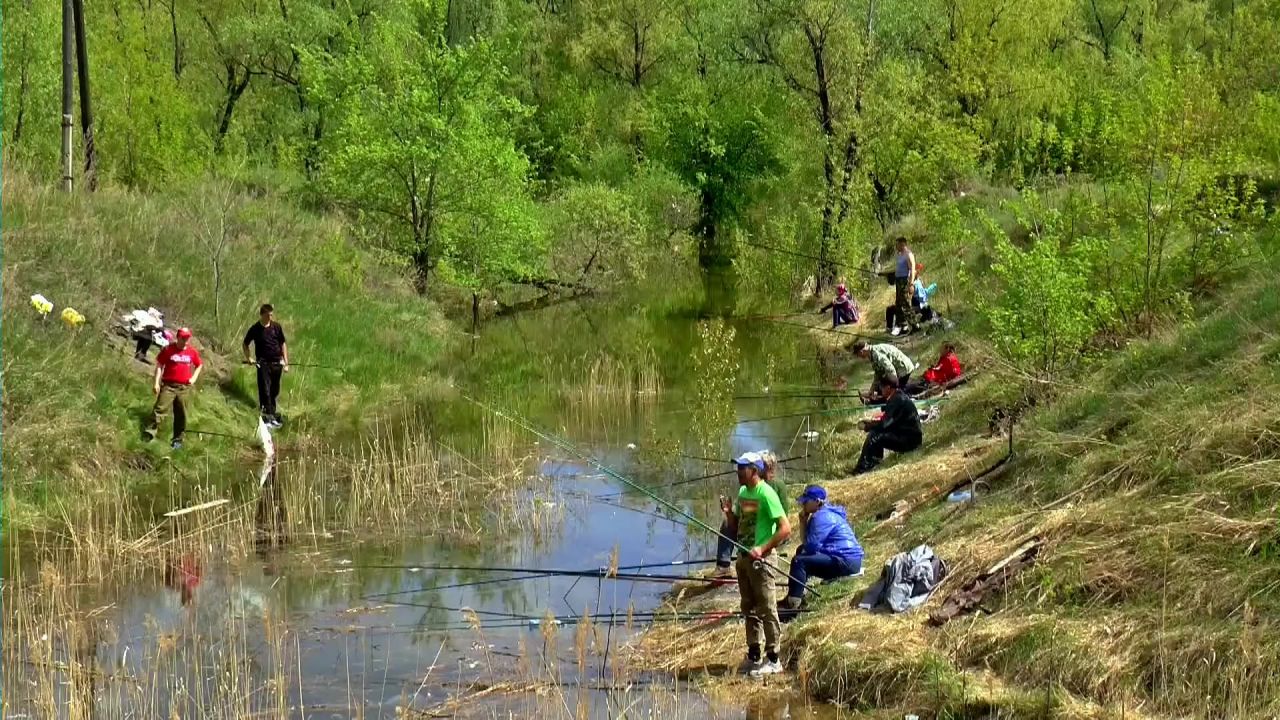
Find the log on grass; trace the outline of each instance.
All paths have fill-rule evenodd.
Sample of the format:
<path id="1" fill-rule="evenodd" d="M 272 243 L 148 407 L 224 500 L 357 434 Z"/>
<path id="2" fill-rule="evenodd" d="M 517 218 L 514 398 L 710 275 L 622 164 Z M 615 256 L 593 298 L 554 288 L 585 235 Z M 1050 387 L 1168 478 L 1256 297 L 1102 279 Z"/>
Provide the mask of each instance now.
<path id="1" fill-rule="evenodd" d="M 929 623 L 935 627 L 943 625 L 958 616 L 968 614 L 979 608 L 990 594 L 1003 590 L 1010 580 L 1022 571 L 1034 565 L 1043 541 L 1037 537 L 1029 540 L 962 588 L 949 595 L 940 608 L 930 613 Z"/>

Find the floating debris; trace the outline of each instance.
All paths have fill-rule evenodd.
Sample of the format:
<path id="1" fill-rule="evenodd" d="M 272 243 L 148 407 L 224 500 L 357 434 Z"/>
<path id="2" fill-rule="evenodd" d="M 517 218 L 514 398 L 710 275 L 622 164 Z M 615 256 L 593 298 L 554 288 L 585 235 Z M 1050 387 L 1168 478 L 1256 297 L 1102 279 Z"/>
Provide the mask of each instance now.
<path id="1" fill-rule="evenodd" d="M 229 499 L 220 499 L 181 509 L 172 511 L 165 513 L 165 517 L 176 517 L 190 513 L 219 506 L 228 503 Z"/>
<path id="2" fill-rule="evenodd" d="M 819 432 L 810 430 L 802 434 L 802 437 L 806 440 L 816 440 L 819 436 Z"/>

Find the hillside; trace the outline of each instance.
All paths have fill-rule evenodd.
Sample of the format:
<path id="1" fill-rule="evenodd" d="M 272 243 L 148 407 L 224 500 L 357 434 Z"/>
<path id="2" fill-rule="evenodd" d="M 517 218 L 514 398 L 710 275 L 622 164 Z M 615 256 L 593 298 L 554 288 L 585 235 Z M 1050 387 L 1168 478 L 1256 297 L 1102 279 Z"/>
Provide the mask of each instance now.
<path id="1" fill-rule="evenodd" d="M 106 188 L 93 195 L 70 197 L 6 169 L 4 186 L 3 403 L 5 518 L 6 527 L 73 526 L 86 517 L 147 517 L 156 502 L 168 510 L 198 483 L 230 481 L 226 471 L 251 453 L 258 409 L 253 370 L 239 365 L 241 341 L 261 302 L 272 302 L 288 335 L 292 367 L 280 402 L 288 421 L 276 442 L 287 445 L 338 441 L 377 417 L 394 414 L 431 388 L 423 373 L 447 341 L 448 327 L 433 306 L 413 291 L 404 267 L 356 247 L 341 223 L 299 210 L 297 204 L 226 183 L 206 183 L 185 193 L 149 194 Z M 113 334 L 112 325 L 125 312 L 152 305 L 163 310 L 169 327 L 189 326 L 209 366 L 190 410 L 188 448 L 172 455 L 172 467 L 158 462 L 170 454 L 167 443 L 142 444 L 139 425 L 151 406 L 150 366 L 132 360 L 132 346 Z M 68 305 L 86 316 L 86 324 L 73 332 L 57 318 Z M 40 292 L 56 305 L 43 322 L 28 299 Z"/>
<path id="2" fill-rule="evenodd" d="M 787 625 L 783 644 L 800 686 L 816 698 L 900 718 L 905 711 L 928 717 L 1262 717 L 1280 711 L 1280 688 L 1271 669 L 1280 664 L 1280 592 L 1280 424 L 1272 410 L 1280 399 L 1280 292 L 1269 277 L 1246 280 L 1184 325 L 1115 353 L 1069 382 L 1039 389 L 1040 401 L 1015 428 L 1015 455 L 968 504 L 948 503 L 938 494 L 990 467 L 1005 454 L 1005 440 L 986 436 L 991 405 L 1021 389 L 1015 375 L 983 358 L 973 342 L 963 349 L 973 366 L 986 368 L 977 381 L 952 395 L 919 454 L 901 456 L 869 476 L 846 478 L 842 461 L 826 483 L 834 503 L 846 505 L 868 553 L 867 576 L 826 586 L 813 614 Z M 924 608 L 899 616 L 874 615 L 854 608 L 887 559 L 920 543 L 929 543 L 952 568 L 949 577 Z M 649 661 L 686 674 L 736 660 L 741 624 L 697 628 L 667 626 L 649 634 L 642 647 Z M 938 629 L 926 622 L 950 595 L 1032 540 L 1038 549 L 1033 564 L 983 600 L 980 613 L 958 616 Z M 837 457 L 853 458 L 862 436 L 853 431 L 831 443 Z M 775 688 L 725 680 L 731 692 L 773 692 Z M 737 604 L 731 587 L 721 597 L 693 599 L 694 604 Z M 894 520 L 876 520 L 902 500 L 908 511 Z"/>

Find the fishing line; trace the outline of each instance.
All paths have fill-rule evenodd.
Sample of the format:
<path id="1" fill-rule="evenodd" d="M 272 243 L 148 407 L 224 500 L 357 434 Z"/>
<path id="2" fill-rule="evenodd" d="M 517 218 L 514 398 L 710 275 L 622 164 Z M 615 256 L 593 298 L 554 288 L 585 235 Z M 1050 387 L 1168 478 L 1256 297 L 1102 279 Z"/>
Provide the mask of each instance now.
<path id="1" fill-rule="evenodd" d="M 575 456 L 609 476 L 647 496 L 655 502 L 668 508 L 687 519 L 698 527 L 719 538 L 725 539 L 741 552 L 748 553 L 752 550 L 742 544 L 735 538 L 729 538 L 688 512 L 650 491 L 642 485 L 628 478 L 567 442 L 539 430 L 522 418 L 515 417 L 459 391 L 460 397 L 517 426 Z M 755 561 L 762 567 L 784 575 L 789 579 L 819 597 L 821 596 L 806 584 L 762 560 Z"/>

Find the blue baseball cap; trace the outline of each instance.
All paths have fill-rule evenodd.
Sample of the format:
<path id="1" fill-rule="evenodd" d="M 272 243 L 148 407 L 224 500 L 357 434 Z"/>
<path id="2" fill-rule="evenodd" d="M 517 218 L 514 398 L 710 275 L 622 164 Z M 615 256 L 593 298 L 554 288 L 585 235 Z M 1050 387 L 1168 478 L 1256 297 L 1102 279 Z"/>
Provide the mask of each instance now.
<path id="1" fill-rule="evenodd" d="M 766 468 L 764 457 L 759 452 L 747 452 L 731 461 L 735 466 L 753 465 L 761 472 L 765 472 Z"/>
<path id="2" fill-rule="evenodd" d="M 827 498 L 827 492 L 821 485 L 809 485 L 804 490 L 802 494 L 797 498 L 797 502 L 802 503 L 812 500 L 821 501 L 825 502 Z"/>

